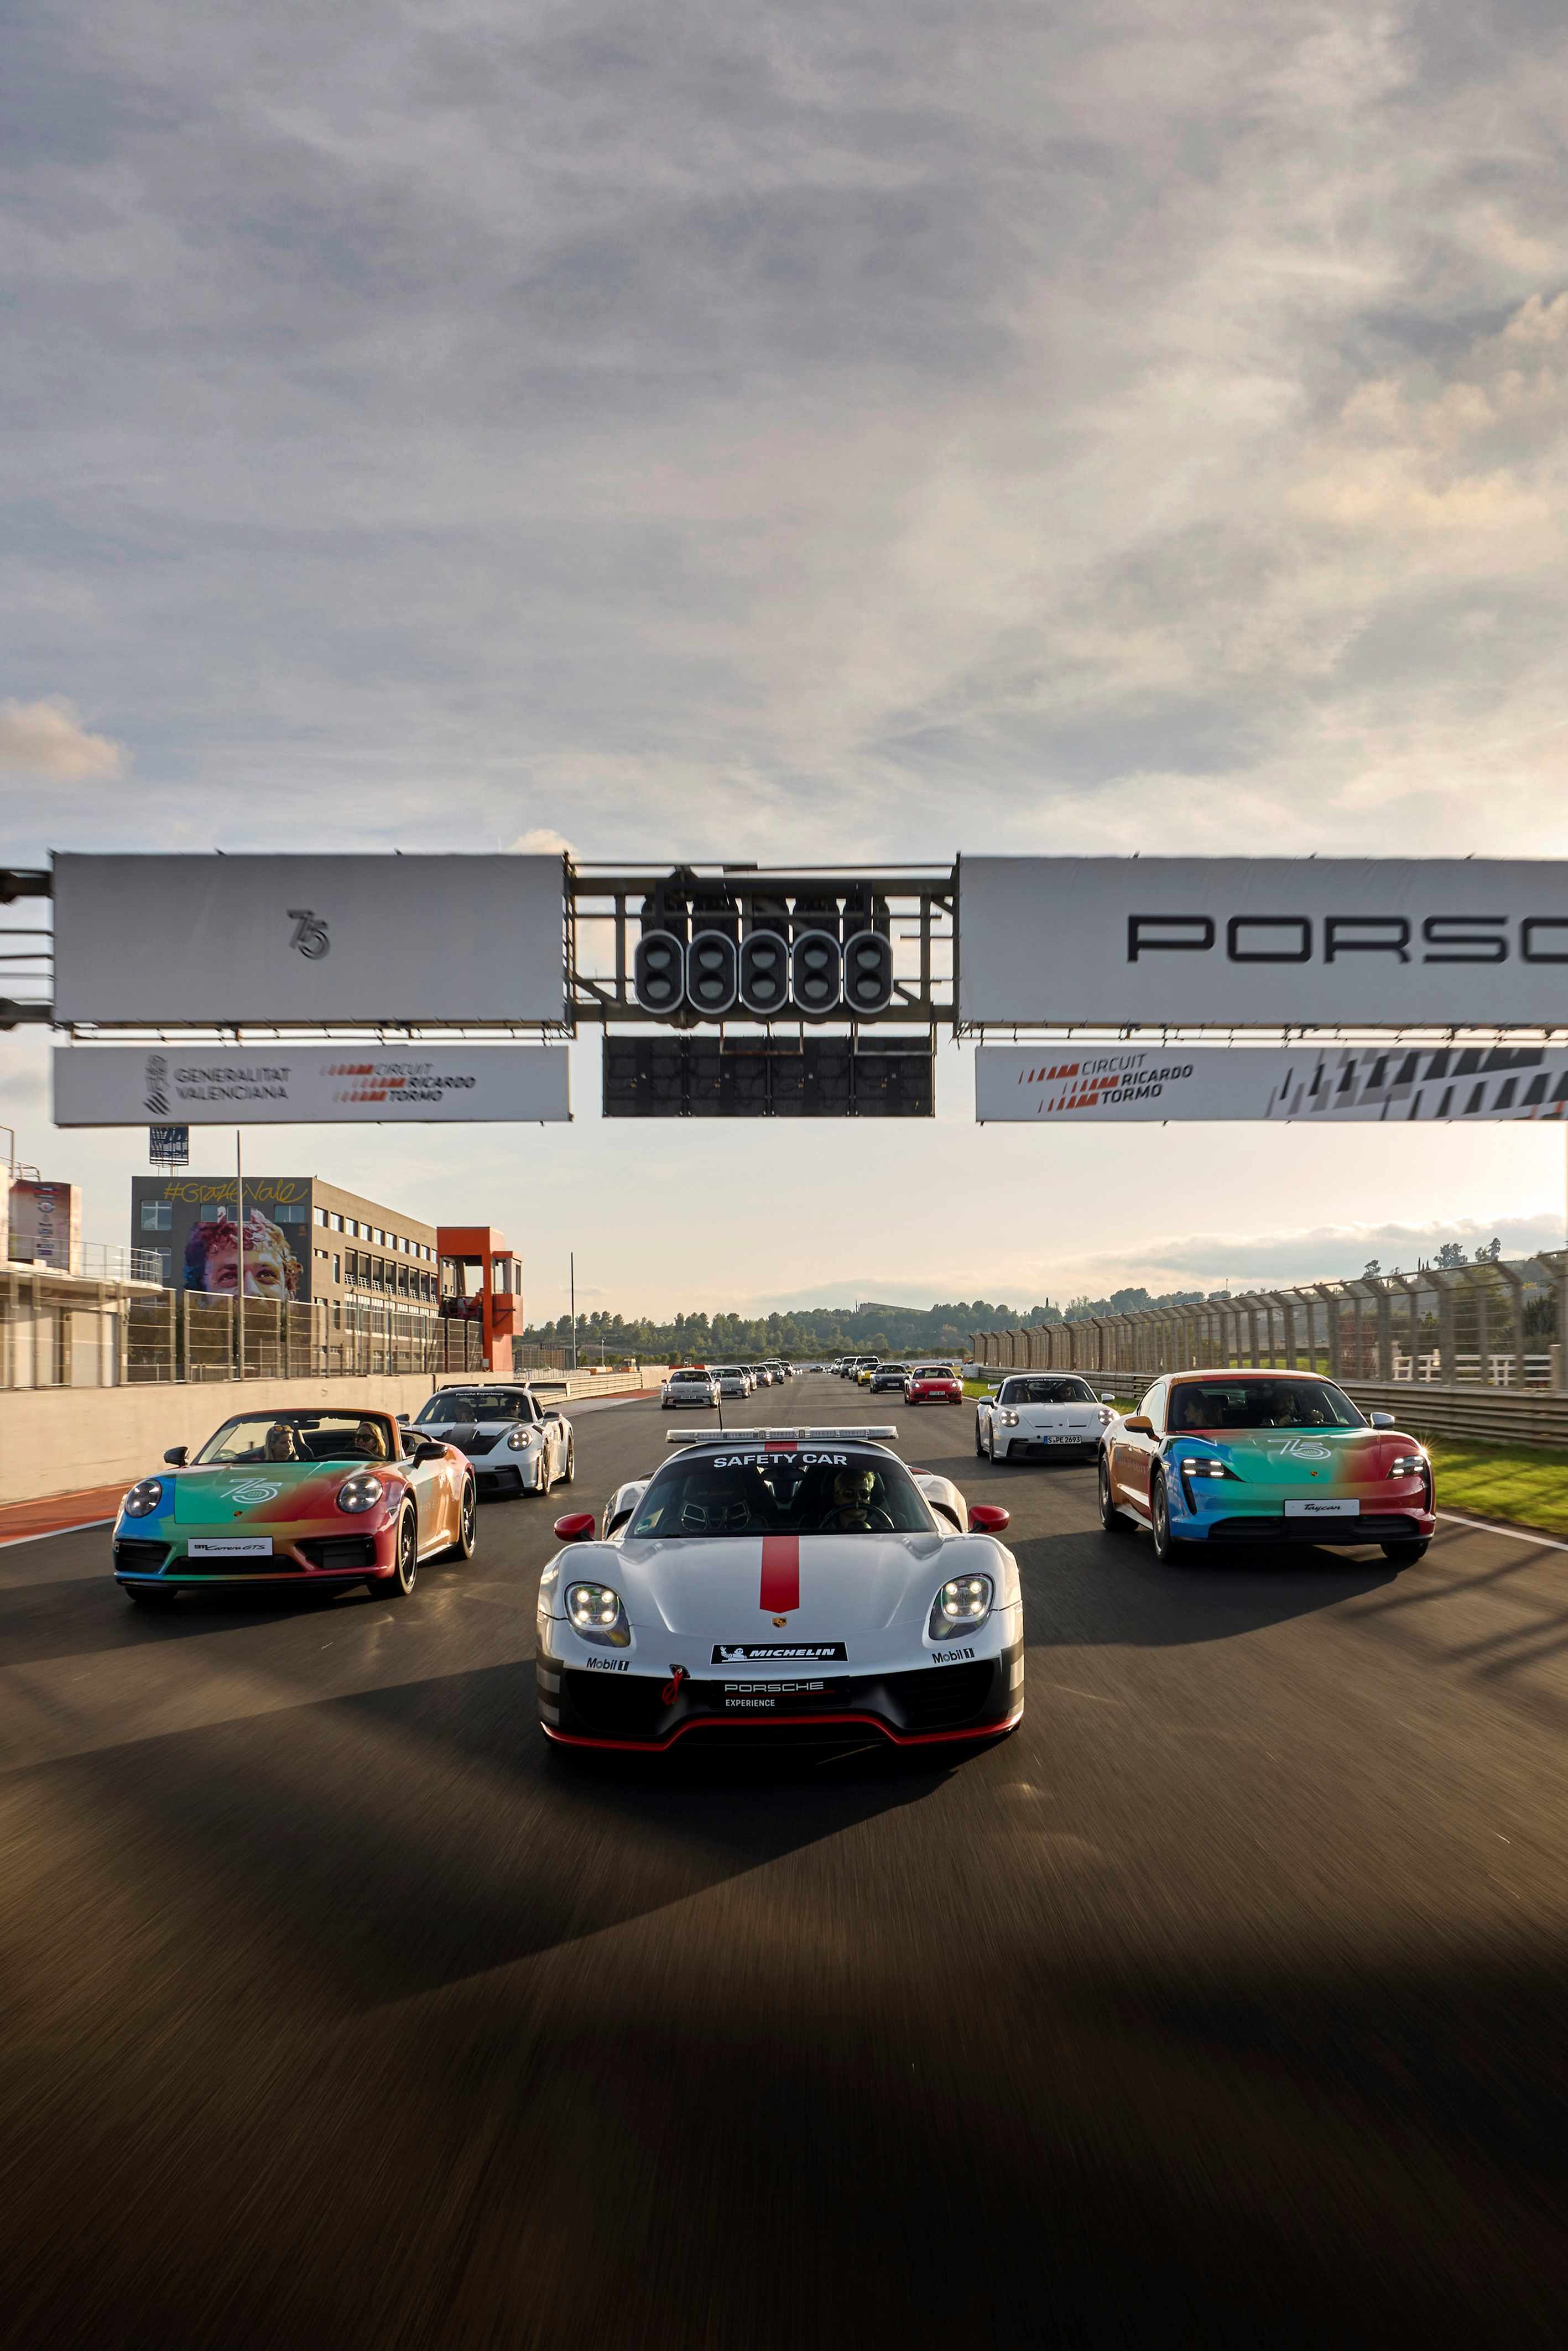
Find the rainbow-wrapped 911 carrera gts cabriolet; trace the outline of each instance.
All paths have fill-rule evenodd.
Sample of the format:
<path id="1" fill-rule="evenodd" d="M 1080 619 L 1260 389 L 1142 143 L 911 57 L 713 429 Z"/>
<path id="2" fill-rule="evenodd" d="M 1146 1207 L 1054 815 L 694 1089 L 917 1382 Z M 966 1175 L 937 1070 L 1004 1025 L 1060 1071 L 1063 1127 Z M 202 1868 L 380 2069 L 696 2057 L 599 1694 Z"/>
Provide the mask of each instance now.
<path id="1" fill-rule="evenodd" d="M 123 1498 L 112 1536 L 115 1580 L 134 1603 L 167 1606 L 179 1593 L 225 1586 L 328 1588 L 362 1582 L 385 1597 L 403 1597 L 413 1591 L 421 1563 L 436 1557 L 469 1558 L 476 1545 L 475 1475 L 462 1452 L 423 1429 L 403 1427 L 386 1411 L 287 1409 L 235 1415 L 190 1458 L 183 1445 L 167 1452 L 163 1469 L 138 1480 Z"/>

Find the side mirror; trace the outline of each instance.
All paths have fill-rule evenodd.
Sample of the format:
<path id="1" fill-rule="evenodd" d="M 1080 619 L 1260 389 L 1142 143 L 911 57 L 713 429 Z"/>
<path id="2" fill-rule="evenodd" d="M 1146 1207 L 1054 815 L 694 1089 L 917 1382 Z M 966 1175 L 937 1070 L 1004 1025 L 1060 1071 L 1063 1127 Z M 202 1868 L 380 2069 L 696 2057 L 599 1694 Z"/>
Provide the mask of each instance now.
<path id="1" fill-rule="evenodd" d="M 189 1447 L 185 1445 L 179 1445 L 167 1449 L 162 1457 L 165 1464 L 174 1467 L 185 1466 L 189 1457 Z"/>
<path id="2" fill-rule="evenodd" d="M 1396 1426 L 1395 1416 L 1385 1411 L 1373 1411 L 1369 1416 L 1370 1423 L 1373 1427 L 1379 1429 L 1391 1429 Z"/>
<path id="3" fill-rule="evenodd" d="M 564 1515 L 555 1521 L 554 1532 L 558 1540 L 564 1543 L 576 1543 L 594 1539 L 596 1524 L 592 1512 L 577 1512 Z"/>
<path id="4" fill-rule="evenodd" d="M 1155 1433 L 1152 1421 L 1145 1415 L 1136 1414 L 1124 1418 L 1122 1425 L 1125 1432 L 1152 1437 Z"/>
<path id="5" fill-rule="evenodd" d="M 1010 1523 L 1010 1511 L 998 1505 L 977 1504 L 971 1506 L 968 1512 L 968 1531 L 999 1536 Z"/>
<path id="6" fill-rule="evenodd" d="M 559 1411 L 554 1409 L 550 1409 L 544 1412 L 542 1418 L 547 1423 L 559 1423 L 561 1416 Z"/>
<path id="7" fill-rule="evenodd" d="M 444 1458 L 446 1448 L 444 1443 L 429 1439 L 423 1439 L 415 1445 L 413 1455 L 413 1464 L 418 1466 Z"/>
<path id="8" fill-rule="evenodd" d="M 400 1426 L 408 1426 L 411 1416 L 405 1411 L 400 1411 L 394 1416 Z"/>
<path id="9" fill-rule="evenodd" d="M 1102 1392 L 1099 1399 L 1102 1404 L 1108 1405 L 1113 1405 L 1115 1400 L 1113 1392 Z"/>

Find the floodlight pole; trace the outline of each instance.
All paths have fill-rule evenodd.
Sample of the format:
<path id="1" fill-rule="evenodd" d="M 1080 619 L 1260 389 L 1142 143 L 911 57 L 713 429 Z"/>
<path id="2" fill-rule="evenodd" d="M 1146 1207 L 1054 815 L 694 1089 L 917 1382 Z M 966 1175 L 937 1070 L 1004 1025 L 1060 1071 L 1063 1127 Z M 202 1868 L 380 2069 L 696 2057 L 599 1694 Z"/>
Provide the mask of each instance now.
<path id="1" fill-rule="evenodd" d="M 577 1329 L 575 1301 L 575 1262 L 574 1252 L 569 1252 L 569 1271 L 570 1332 L 570 1368 L 574 1373 L 578 1367 L 577 1346 Z"/>
<path id="2" fill-rule="evenodd" d="M 236 1216 L 237 1236 L 236 1281 L 238 1358 L 238 1377 L 243 1382 L 246 1376 L 245 1332 L 245 1242 L 246 1229 L 243 1199 L 242 1130 L 236 1126 L 235 1138 L 236 1162 Z"/>

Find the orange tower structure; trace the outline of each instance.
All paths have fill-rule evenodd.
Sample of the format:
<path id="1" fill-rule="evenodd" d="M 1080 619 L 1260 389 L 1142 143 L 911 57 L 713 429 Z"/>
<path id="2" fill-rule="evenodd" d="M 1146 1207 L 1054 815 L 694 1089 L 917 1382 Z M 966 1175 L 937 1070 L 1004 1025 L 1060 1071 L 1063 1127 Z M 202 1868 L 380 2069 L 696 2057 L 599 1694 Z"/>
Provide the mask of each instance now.
<path id="1" fill-rule="evenodd" d="M 502 1234 L 489 1227 L 437 1227 L 437 1250 L 440 1265 L 442 1314 L 481 1321 L 486 1364 L 493 1374 L 507 1377 L 513 1369 L 513 1339 L 523 1328 L 522 1264 Z"/>

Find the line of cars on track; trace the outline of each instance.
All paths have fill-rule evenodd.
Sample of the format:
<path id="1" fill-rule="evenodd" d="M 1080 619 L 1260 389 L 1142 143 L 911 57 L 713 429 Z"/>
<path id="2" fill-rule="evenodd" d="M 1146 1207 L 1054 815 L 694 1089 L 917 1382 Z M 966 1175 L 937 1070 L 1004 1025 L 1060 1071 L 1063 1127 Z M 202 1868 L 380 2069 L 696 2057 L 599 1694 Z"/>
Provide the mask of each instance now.
<path id="1" fill-rule="evenodd" d="M 961 1375 L 951 1362 L 883 1360 L 873 1355 L 841 1358 L 828 1367 L 833 1374 L 847 1379 L 876 1395 L 896 1392 L 910 1405 L 932 1403 L 961 1405 L 964 1392 Z"/>
<path id="2" fill-rule="evenodd" d="M 1008 1734 L 1023 1711 L 1022 1602 L 1005 1508 L 968 1501 L 949 1478 L 903 1462 L 893 1425 L 672 1432 L 665 1461 L 612 1494 L 601 1517 L 579 1510 L 555 1522 L 560 1550 L 539 1579 L 537 1683 L 540 1727 L 559 1748 L 657 1753 L 741 1728 L 803 1745 L 980 1748 Z M 478 1493 L 542 1493 L 575 1470 L 570 1421 L 525 1384 L 484 1383 L 439 1391 L 413 1420 L 376 1410 L 296 1408 L 232 1415 L 192 1459 L 182 1447 L 125 1495 L 112 1537 L 116 1581 L 141 1605 L 168 1605 L 180 1591 L 241 1584 L 336 1589 L 359 1581 L 386 1596 L 407 1596 L 425 1559 L 473 1556 Z M 1162 1375 L 1125 1415 L 1076 1374 L 1012 1374 L 977 1405 L 976 1450 L 991 1463 L 1092 1458 L 1105 1531 L 1147 1529 L 1165 1563 L 1200 1557 L 1200 1544 L 1377 1544 L 1396 1566 L 1420 1558 L 1437 1524 L 1430 1459 L 1384 1412 L 1364 1416 L 1337 1383 L 1312 1373 L 1218 1369 Z"/>
<path id="3" fill-rule="evenodd" d="M 672 1368 L 660 1388 L 662 1408 L 671 1411 L 683 1407 L 714 1408 L 725 1398 L 744 1399 L 761 1388 L 780 1384 L 796 1376 L 795 1367 L 777 1358 L 757 1364 L 708 1365 L 690 1364 Z"/>

